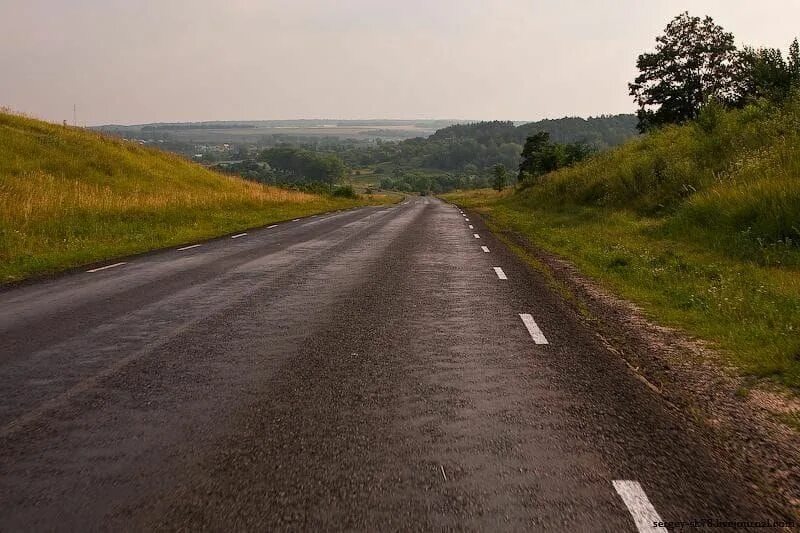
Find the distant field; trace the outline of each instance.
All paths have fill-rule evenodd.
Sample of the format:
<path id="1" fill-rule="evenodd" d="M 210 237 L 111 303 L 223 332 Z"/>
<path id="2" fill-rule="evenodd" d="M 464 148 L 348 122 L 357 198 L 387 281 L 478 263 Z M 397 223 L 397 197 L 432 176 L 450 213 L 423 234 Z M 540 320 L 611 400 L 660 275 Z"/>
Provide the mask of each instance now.
<path id="1" fill-rule="evenodd" d="M 426 137 L 432 134 L 438 129 L 456 123 L 456 121 L 440 120 L 430 121 L 249 121 L 205 123 L 157 124 L 127 126 L 109 125 L 92 128 L 100 131 L 131 135 L 138 134 L 143 137 L 158 134 L 168 134 L 170 138 L 177 141 L 199 143 L 218 143 L 257 142 L 263 137 L 270 137 L 276 135 L 291 137 L 333 137 L 341 139 L 369 140 L 378 138 L 386 140 L 401 140 L 416 137 Z"/>
<path id="2" fill-rule="evenodd" d="M 179 156 L 79 129 L 56 125 L 0 112 L 0 284 L 111 258 L 194 241 L 274 222 L 325 211 L 393 201 L 398 197 L 376 195 L 355 199 L 335 198 L 284 190 L 212 172 Z"/>

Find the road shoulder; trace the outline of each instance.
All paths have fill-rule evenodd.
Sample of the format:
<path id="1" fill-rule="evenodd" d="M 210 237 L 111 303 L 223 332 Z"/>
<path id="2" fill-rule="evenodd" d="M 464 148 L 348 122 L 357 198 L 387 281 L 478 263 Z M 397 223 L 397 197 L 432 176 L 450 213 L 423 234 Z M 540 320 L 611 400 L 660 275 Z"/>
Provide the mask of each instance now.
<path id="1" fill-rule="evenodd" d="M 655 324 L 635 305 L 613 295 L 579 272 L 573 264 L 533 245 L 522 235 L 500 227 L 490 218 L 469 211 L 472 220 L 480 220 L 511 250 L 530 267 L 546 277 L 553 288 L 561 294 L 578 316 L 610 351 L 620 357 L 632 372 L 662 401 L 684 418 L 702 429 L 716 449 L 714 454 L 730 468 L 740 472 L 766 500 L 772 500 L 796 517 L 800 517 L 800 473 L 796 466 L 800 460 L 800 433 L 781 421 L 781 414 L 793 411 L 792 399 L 775 390 L 751 390 L 748 382 L 725 365 L 721 356 L 713 347 L 680 331 Z"/>

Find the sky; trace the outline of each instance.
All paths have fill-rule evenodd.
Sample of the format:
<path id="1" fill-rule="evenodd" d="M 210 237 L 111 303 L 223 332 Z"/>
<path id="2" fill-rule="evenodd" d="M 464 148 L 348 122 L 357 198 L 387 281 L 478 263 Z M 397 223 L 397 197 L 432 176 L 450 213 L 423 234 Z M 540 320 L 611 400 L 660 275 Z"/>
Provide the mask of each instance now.
<path id="1" fill-rule="evenodd" d="M 741 43 L 785 49 L 800 32 L 800 0 L 157 0 L 0 0 L 0 106 L 52 121 L 71 120 L 75 104 L 80 125 L 219 120 L 295 119 L 299 118 L 524 120 L 634 112 L 626 84 L 634 77 L 637 54 L 654 47 L 654 40 L 673 16 L 687 10 L 694 15 L 710 15 Z"/>

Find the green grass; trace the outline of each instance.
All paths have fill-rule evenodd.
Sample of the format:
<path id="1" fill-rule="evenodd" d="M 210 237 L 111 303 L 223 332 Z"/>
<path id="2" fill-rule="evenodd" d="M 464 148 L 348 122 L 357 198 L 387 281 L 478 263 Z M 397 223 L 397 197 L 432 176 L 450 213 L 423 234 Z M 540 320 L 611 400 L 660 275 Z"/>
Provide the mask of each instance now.
<path id="1" fill-rule="evenodd" d="M 354 174 L 347 178 L 347 182 L 353 185 L 353 186 L 359 193 L 369 189 L 373 190 L 377 189 L 382 175 L 369 168 L 360 168 L 357 175 Z"/>
<path id="2" fill-rule="evenodd" d="M 0 285 L 93 262 L 212 237 L 248 228 L 325 211 L 395 201 L 396 197 L 378 195 L 353 199 L 314 195 L 275 188 L 212 172 L 177 156 L 83 130 L 61 126 L 0 112 Z"/>
<path id="3" fill-rule="evenodd" d="M 535 245 L 573 261 L 579 269 L 614 292 L 640 305 L 652 319 L 713 342 L 742 375 L 781 383 L 800 393 L 800 235 L 795 234 L 800 224 L 800 105 L 797 100 L 780 109 L 762 106 L 731 112 L 714 111 L 699 124 L 671 127 L 595 157 L 584 164 L 546 176 L 537 184 L 525 190 L 500 194 L 485 190 L 444 195 L 447 199 L 485 214 L 493 228 L 518 232 Z"/>

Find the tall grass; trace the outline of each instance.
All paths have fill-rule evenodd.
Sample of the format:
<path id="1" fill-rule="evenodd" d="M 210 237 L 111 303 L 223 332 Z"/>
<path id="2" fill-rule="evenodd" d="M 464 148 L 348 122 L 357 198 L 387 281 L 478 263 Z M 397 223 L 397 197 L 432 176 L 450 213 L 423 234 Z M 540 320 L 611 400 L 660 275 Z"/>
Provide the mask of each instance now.
<path id="1" fill-rule="evenodd" d="M 271 187 L 209 171 L 178 156 L 75 128 L 59 126 L 7 113 L 0 113 L 0 283 L 112 257 L 190 241 L 305 214 L 381 201 L 386 199 L 333 198 Z"/>
<path id="2" fill-rule="evenodd" d="M 233 203 L 243 203 L 255 206 L 287 202 L 306 203 L 318 200 L 319 196 L 265 186 L 222 175 L 218 187 L 197 190 L 187 189 L 153 189 L 145 190 L 134 188 L 122 193 L 114 186 L 88 183 L 82 180 L 56 176 L 40 171 L 31 171 L 14 178 L 0 177 L 0 216 L 4 221 L 14 224 L 16 228 L 23 229 L 42 220 L 50 219 L 72 213 L 87 212 L 114 212 L 121 213 L 131 210 L 158 210 L 174 208 L 197 209 Z"/>
<path id="3" fill-rule="evenodd" d="M 551 174 L 542 185 L 526 193 L 560 207 L 568 204 L 631 210 L 640 215 L 669 218 L 669 228 L 676 234 L 697 229 L 712 233 L 718 247 L 738 256 L 748 256 L 762 260 L 789 259 L 786 254 L 775 254 L 775 249 L 796 248 L 800 240 L 800 98 L 795 98 L 781 108 L 761 103 L 741 110 L 727 111 L 712 105 L 692 125 L 668 127 L 620 147 L 598 155 L 586 163 Z"/>

